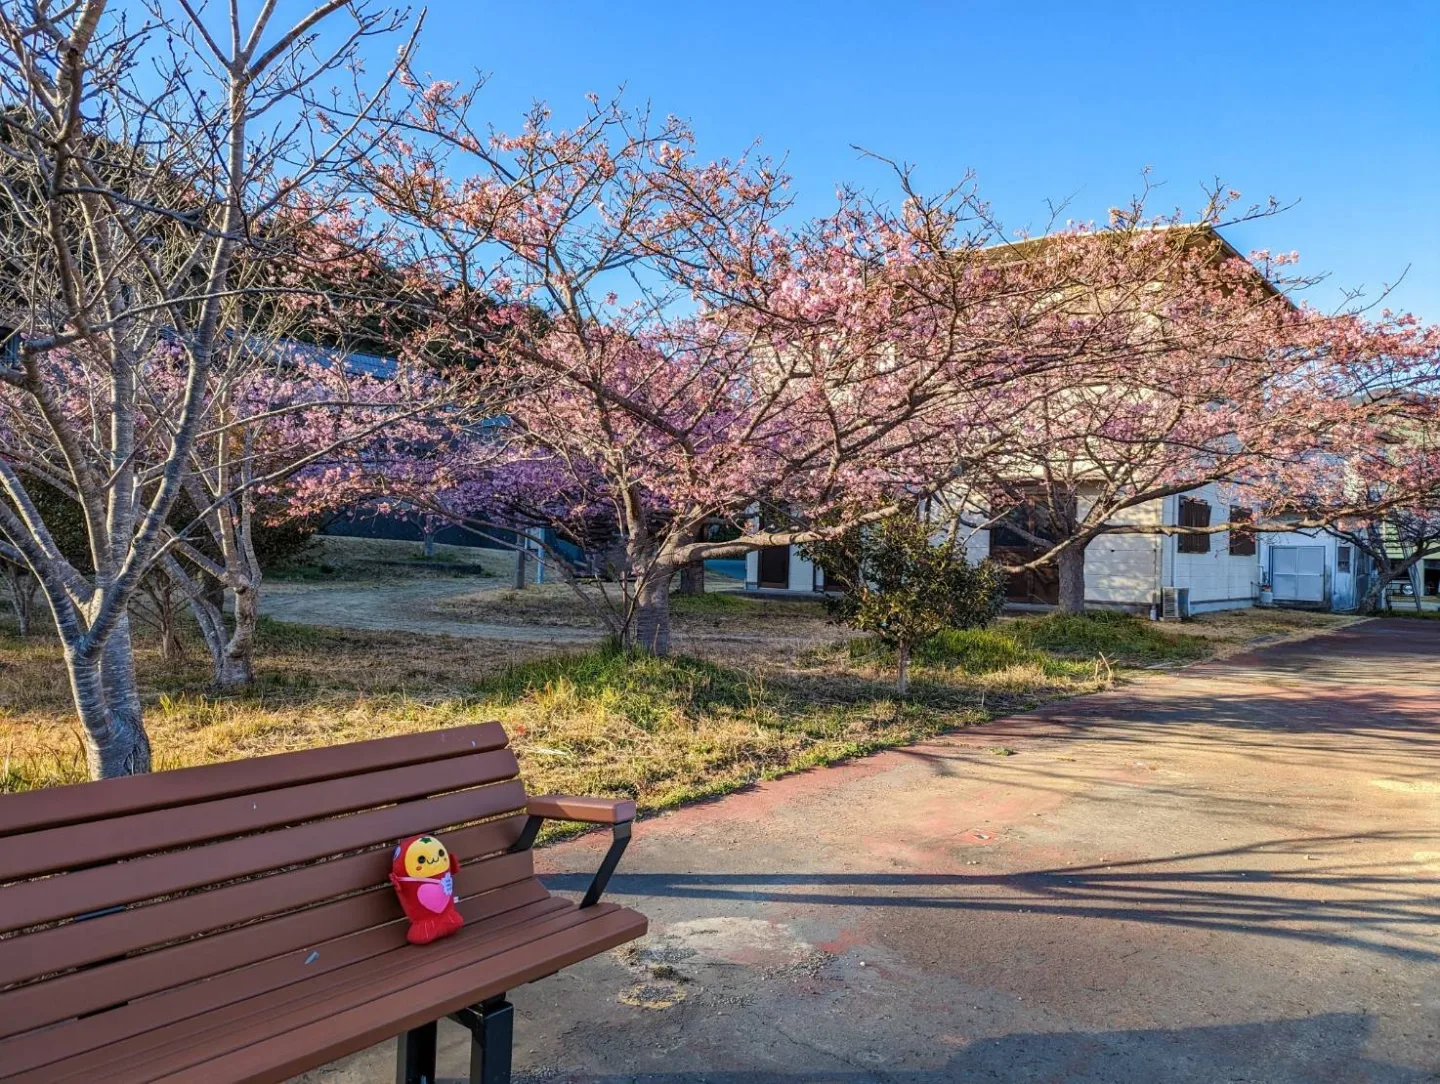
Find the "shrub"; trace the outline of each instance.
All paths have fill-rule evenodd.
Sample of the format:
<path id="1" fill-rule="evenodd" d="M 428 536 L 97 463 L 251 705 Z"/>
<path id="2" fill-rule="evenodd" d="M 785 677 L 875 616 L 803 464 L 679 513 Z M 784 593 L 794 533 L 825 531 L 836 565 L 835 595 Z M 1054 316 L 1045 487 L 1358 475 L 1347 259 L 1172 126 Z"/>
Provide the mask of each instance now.
<path id="1" fill-rule="evenodd" d="M 935 541 L 928 526 L 911 515 L 897 515 L 874 525 L 849 532 L 837 540 L 809 547 L 810 555 L 827 570 L 827 578 L 836 571 L 850 584 L 844 594 L 826 601 L 832 616 L 842 623 L 873 634 L 896 653 L 898 691 L 903 697 L 908 692 L 909 666 L 912 649 L 947 629 L 965 629 L 986 625 L 998 615 L 1004 603 L 1005 573 L 990 562 L 970 565 L 963 548 L 954 538 Z"/>

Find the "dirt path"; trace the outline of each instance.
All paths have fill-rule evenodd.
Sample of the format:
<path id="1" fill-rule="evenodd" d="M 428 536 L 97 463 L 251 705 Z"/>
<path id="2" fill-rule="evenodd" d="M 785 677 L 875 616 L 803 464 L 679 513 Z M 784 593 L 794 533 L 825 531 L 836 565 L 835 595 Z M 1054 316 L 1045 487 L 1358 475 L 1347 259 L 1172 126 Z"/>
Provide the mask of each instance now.
<path id="1" fill-rule="evenodd" d="M 1390 620 L 1358 624 L 1333 635 L 1271 647 L 830 769 L 795 776 L 640 824 L 610 895 L 650 916 L 652 932 L 636 951 L 602 957 L 515 992 L 517 1082 L 644 1084 L 952 1084 L 956 1082 L 1357 1082 L 1440 1081 L 1440 622 Z M 555 891 L 580 892 L 604 849 L 600 836 L 540 851 Z M 386 1045 L 307 1078 L 349 1084 L 393 1079 L 393 1046 Z M 442 1023 L 442 1077 L 461 1077 L 466 1049 L 461 1029 Z"/>

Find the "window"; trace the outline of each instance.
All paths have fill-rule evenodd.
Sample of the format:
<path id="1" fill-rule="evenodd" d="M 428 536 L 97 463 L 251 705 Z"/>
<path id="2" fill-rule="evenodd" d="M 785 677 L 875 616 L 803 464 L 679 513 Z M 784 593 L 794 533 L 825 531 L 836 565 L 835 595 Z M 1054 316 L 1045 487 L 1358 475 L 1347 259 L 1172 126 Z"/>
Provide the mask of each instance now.
<path id="1" fill-rule="evenodd" d="M 1351 557 L 1351 547 L 1347 545 L 1340 545 L 1337 549 L 1337 571 L 1343 573 L 1349 573 L 1351 569 L 1352 558 Z"/>
<path id="2" fill-rule="evenodd" d="M 1206 528 L 1210 525 L 1210 505 L 1206 501 L 1189 498 L 1181 498 L 1179 527 Z M 1182 553 L 1208 553 L 1210 548 L 1210 535 L 1206 533 L 1188 533 L 1179 534 L 1178 543 L 1178 551 Z"/>
<path id="3" fill-rule="evenodd" d="M 1230 509 L 1230 532 L 1229 553 L 1233 556 L 1254 556 L 1256 552 L 1256 538 L 1254 530 L 1246 525 L 1253 521 L 1253 514 L 1250 509 L 1233 505 Z"/>

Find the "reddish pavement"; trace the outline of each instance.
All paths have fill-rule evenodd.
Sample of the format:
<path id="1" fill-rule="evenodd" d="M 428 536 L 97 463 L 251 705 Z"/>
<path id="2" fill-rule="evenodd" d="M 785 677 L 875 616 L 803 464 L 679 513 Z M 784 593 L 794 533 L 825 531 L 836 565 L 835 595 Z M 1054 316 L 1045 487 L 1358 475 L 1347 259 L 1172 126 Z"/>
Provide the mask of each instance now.
<path id="1" fill-rule="evenodd" d="M 581 1084 L 1063 1082 L 1440 1082 L 1440 622 L 1397 620 L 1367 622 L 1329 636 L 1255 652 L 831 769 L 811 772 L 642 823 L 611 895 L 649 914 L 653 932 L 635 953 L 612 954 L 517 991 L 517 1080 Z M 605 843 L 592 837 L 541 852 L 554 889 L 579 892 Z M 393 1080 L 392 1051 L 382 1047 L 305 1078 L 348 1082 Z M 442 1072 L 463 1075 L 464 1034 L 443 1030 Z"/>

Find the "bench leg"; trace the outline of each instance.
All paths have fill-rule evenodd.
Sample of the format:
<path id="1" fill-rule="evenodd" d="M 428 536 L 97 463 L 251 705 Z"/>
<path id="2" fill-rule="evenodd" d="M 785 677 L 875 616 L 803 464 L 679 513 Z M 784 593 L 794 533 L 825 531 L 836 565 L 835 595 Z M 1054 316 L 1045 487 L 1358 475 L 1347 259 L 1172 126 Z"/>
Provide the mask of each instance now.
<path id="1" fill-rule="evenodd" d="M 407 1031 L 397 1038 L 397 1061 L 396 1084 L 434 1084 L 436 1072 L 437 1022 L 433 1021 L 421 1027 Z"/>
<path id="2" fill-rule="evenodd" d="M 450 1017 L 471 1030 L 470 1084 L 510 1084 L 513 1035 L 513 1007 L 502 995 L 473 1008 L 464 1010 Z"/>

